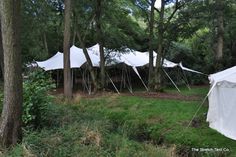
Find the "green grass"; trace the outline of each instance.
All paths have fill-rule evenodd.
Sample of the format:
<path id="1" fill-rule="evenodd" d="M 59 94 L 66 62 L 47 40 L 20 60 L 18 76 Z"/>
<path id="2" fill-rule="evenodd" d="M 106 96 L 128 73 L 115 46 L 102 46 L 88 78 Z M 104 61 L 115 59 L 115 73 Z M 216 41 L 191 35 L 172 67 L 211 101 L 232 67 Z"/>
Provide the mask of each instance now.
<path id="1" fill-rule="evenodd" d="M 74 156 L 92 157 L 100 156 L 131 157 L 129 156 L 151 157 L 159 156 L 168 157 L 174 153 L 179 155 L 198 156 L 236 156 L 236 142 L 227 138 L 213 130 L 209 128 L 207 123 L 205 122 L 207 110 L 207 103 L 201 108 L 194 120 L 195 126 L 191 125 L 187 127 L 192 117 L 196 111 L 201 101 L 192 101 L 170 100 L 138 97 L 134 96 L 122 96 L 115 94 L 110 94 L 95 98 L 83 98 L 79 101 L 68 104 L 64 103 L 59 100 L 55 101 L 55 105 L 51 106 L 49 111 L 50 115 L 47 119 L 47 124 L 43 129 L 35 131 L 25 131 L 23 142 L 11 150 L 4 152 L 4 156 L 14 156 L 14 157 L 31 155 L 40 156 L 55 156 L 59 157 Z M 185 88 L 182 89 L 184 95 L 198 95 L 203 98 L 207 92 L 207 87 L 195 87 L 190 91 Z M 190 150 L 193 148 L 228 148 L 231 152 L 194 152 Z M 174 89 L 168 89 L 167 92 L 174 93 Z"/>
<path id="2" fill-rule="evenodd" d="M 181 95 L 190 96 L 194 95 L 198 96 L 202 96 L 202 97 L 206 96 L 206 95 L 208 92 L 209 86 L 198 86 L 190 87 L 190 89 L 185 86 L 183 86 L 179 87 L 179 88 L 181 92 L 179 93 L 176 88 L 169 88 L 165 89 L 166 92 L 171 93 L 177 93 Z"/>

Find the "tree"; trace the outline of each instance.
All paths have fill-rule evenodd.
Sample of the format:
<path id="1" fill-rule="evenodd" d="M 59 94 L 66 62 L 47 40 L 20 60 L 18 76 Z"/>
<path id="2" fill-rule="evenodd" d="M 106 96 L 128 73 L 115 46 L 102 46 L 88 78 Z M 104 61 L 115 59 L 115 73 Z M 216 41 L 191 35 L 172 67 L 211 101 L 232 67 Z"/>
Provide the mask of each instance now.
<path id="1" fill-rule="evenodd" d="M 156 0 L 151 0 L 151 10 L 150 14 L 149 27 L 149 76 L 148 83 L 149 91 L 153 90 L 154 86 L 153 88 L 154 79 L 153 81 L 154 75 L 153 77 L 154 71 L 153 62 L 154 58 L 153 53 L 153 46 L 154 30 L 154 14 L 155 4 Z"/>
<path id="2" fill-rule="evenodd" d="M 216 64 L 216 69 L 218 69 L 220 65 L 220 63 L 223 57 L 223 49 L 224 39 L 223 41 L 224 35 L 224 17 L 223 15 L 224 11 L 223 7 L 224 9 L 224 2 L 220 0 L 215 0 L 216 12 L 216 23 L 215 30 L 216 30 L 215 34 L 215 38 L 216 40 L 214 46 L 215 58 L 216 62 L 215 66 Z"/>
<path id="3" fill-rule="evenodd" d="M 90 73 L 90 75 L 92 79 L 92 81 L 94 85 L 94 92 L 98 91 L 96 90 L 100 88 L 97 81 L 96 76 L 94 71 L 92 62 L 90 58 L 87 50 L 85 46 L 84 42 L 81 37 L 79 30 L 77 30 L 77 36 L 79 40 L 80 44 L 80 46 L 83 50 L 83 52 L 86 58 L 87 62 L 88 69 Z"/>
<path id="4" fill-rule="evenodd" d="M 116 0 L 104 1 L 103 0 L 95 1 L 81 0 L 83 1 L 75 1 L 75 6 L 73 9 L 74 20 L 74 30 L 77 30 L 76 36 L 79 40 L 79 42 L 74 41 L 84 49 L 84 53 L 86 57 L 86 49 L 82 45 L 85 47 L 91 46 L 95 43 L 99 43 L 101 52 L 101 61 L 101 72 L 99 78 L 103 78 L 103 81 L 101 81 L 95 85 L 97 81 L 96 74 L 94 80 L 91 71 L 90 72 L 91 77 L 94 85 L 101 89 L 104 89 L 104 87 L 100 86 L 101 82 L 105 82 L 105 60 L 109 58 L 104 56 L 104 45 L 110 49 L 117 50 L 123 47 L 135 48 L 139 46 L 136 45 L 142 45 L 137 43 L 139 42 L 146 46 L 143 41 L 144 35 L 143 31 L 132 16 L 130 15 L 130 11 L 127 7 L 127 1 L 120 0 Z M 88 57 L 87 62 L 88 67 L 93 71 L 92 64 L 89 63 L 89 59 Z M 132 4 L 130 1 L 129 6 Z M 121 20 L 116 20 L 119 18 Z"/>
<path id="5" fill-rule="evenodd" d="M 20 37 L 19 28 L 20 28 L 19 24 L 20 16 L 20 8 L 21 4 L 20 0 L 9 0 L 0 2 L 1 20 L 2 38 L 4 54 L 4 103 L 0 123 L 1 121 L 0 128 L 0 141 L 3 146 L 8 147 L 15 144 L 21 140 L 22 134 L 21 126 L 22 122 L 21 118 L 22 112 L 22 68 L 21 61 L 20 40 L 19 42 Z"/>
<path id="6" fill-rule="evenodd" d="M 75 7 L 73 7 L 73 24 L 74 28 L 73 44 L 75 44 L 75 40 L 77 36 L 78 40 L 78 43 L 79 45 L 83 50 L 84 55 L 86 59 L 87 60 L 86 65 L 88 69 L 94 86 L 94 90 L 93 90 L 96 94 L 97 89 L 101 88 L 99 86 L 98 80 L 96 76 L 95 70 L 94 70 L 92 62 L 88 52 L 86 48 L 86 43 L 85 45 L 88 35 L 87 35 L 89 28 L 90 28 L 92 23 L 95 16 L 88 11 L 90 9 L 84 10 L 83 10 L 84 8 L 82 6 L 86 5 L 82 3 L 81 2 L 77 4 L 75 1 Z M 88 16 L 91 18 L 89 22 L 89 20 L 84 20 L 85 16 Z M 83 35 L 82 32 L 84 29 L 85 33 Z M 81 28 L 86 27 L 83 29 Z M 88 4 L 87 2 L 86 4 Z M 86 12 L 87 10 L 87 14 Z M 90 17 L 91 15 L 92 17 Z"/>
<path id="7" fill-rule="evenodd" d="M 59 51 L 63 52 L 63 27 L 64 19 L 63 21 L 64 4 L 64 0 L 59 0 L 55 1 L 49 0 L 22 0 L 22 14 L 21 39 L 22 43 L 21 43 L 23 59 L 23 63 L 28 63 L 33 61 L 31 60 L 44 60 L 52 56 L 55 52 Z"/>
<path id="8" fill-rule="evenodd" d="M 156 61 L 155 76 L 155 84 L 154 89 L 157 91 L 161 90 L 161 76 L 162 64 L 162 60 L 161 60 L 163 56 L 163 48 L 164 32 L 164 21 L 165 5 L 165 0 L 161 0 L 161 8 L 159 12 L 159 16 L 158 31 L 158 39 L 157 43 L 158 47 L 157 52 L 158 53 Z"/>
<path id="9" fill-rule="evenodd" d="M 71 75 L 70 58 L 70 35 L 71 13 L 71 0 L 65 0 L 65 7 L 64 24 L 64 42 L 63 46 L 64 58 L 63 56 L 64 64 L 64 95 L 69 101 L 72 97 L 72 84 Z"/>
<path id="10" fill-rule="evenodd" d="M 102 33 L 101 22 L 101 13 L 102 5 L 101 7 L 102 1 L 103 0 L 96 0 L 96 6 L 95 13 L 96 11 L 95 15 L 96 27 L 97 39 L 97 43 L 99 43 L 100 60 L 100 84 L 102 89 L 104 89 L 105 81 L 105 59 L 103 43 Z"/>
<path id="11" fill-rule="evenodd" d="M 170 26 L 171 21 L 176 14 L 179 9 L 183 6 L 184 2 L 182 2 L 183 4 L 181 4 L 179 0 L 177 0 L 175 1 L 175 5 L 169 16 L 166 15 L 166 7 L 165 9 L 166 4 L 173 2 L 170 0 L 161 0 L 161 6 L 160 10 L 157 10 L 159 17 L 159 19 L 157 29 L 157 37 L 158 35 L 157 44 L 157 55 L 155 71 L 154 83 L 155 81 L 154 90 L 156 91 L 160 91 L 162 87 L 161 79 L 162 67 L 164 55 L 164 47 L 165 35 Z M 174 29 L 173 31 L 175 31 Z M 170 44 L 170 41 L 169 42 Z"/>
<path id="12" fill-rule="evenodd" d="M 3 52 L 2 38 L 1 25 L 1 17 L 0 20 L 0 64 L 2 77 L 4 77 L 4 65 Z"/>

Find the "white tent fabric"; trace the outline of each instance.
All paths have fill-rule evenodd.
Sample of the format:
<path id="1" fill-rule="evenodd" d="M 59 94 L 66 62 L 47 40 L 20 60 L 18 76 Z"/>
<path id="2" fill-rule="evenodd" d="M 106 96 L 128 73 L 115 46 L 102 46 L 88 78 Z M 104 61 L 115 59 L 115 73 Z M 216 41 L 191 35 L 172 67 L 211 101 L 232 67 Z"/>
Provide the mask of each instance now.
<path id="1" fill-rule="evenodd" d="M 181 62 L 178 64 L 181 69 L 187 71 L 200 74 L 205 75 L 207 75 L 203 73 L 198 71 L 187 68 L 182 65 L 182 62 Z"/>
<path id="2" fill-rule="evenodd" d="M 42 68 L 46 71 L 50 70 L 63 69 L 63 53 L 59 52 L 56 53 L 56 54 L 47 60 L 45 61 L 37 61 L 35 62 L 39 65 L 38 66 Z"/>
<path id="3" fill-rule="evenodd" d="M 132 66 L 139 67 L 147 65 L 149 62 L 149 53 L 147 52 L 141 52 L 128 49 L 127 48 L 126 53 L 122 53 L 124 54 L 115 51 L 111 52 L 110 52 L 109 56 L 110 56 L 115 60 L 114 63 L 122 63 L 122 62 L 129 66 Z M 172 68 L 177 66 L 179 65 L 175 63 L 165 59 L 164 58 L 163 67 Z M 89 51 L 94 54 L 99 56 L 99 45 L 97 44 L 87 49 L 89 50 Z M 157 53 L 155 51 L 154 54 L 154 65 L 155 67 Z"/>
<path id="4" fill-rule="evenodd" d="M 210 74 L 209 79 L 211 86 L 211 88 L 208 94 L 209 103 L 209 107 L 207 117 L 207 121 L 209 122 L 209 126 L 229 138 L 236 140 L 236 125 L 234 125 L 236 120 L 236 99 L 235 95 L 236 91 L 236 66 L 233 67 L 225 70 L 211 75 Z"/>
<path id="5" fill-rule="evenodd" d="M 63 69 L 63 53 L 57 52 L 54 56 L 45 61 L 39 62 L 36 61 L 37 65 L 42 68 L 46 71 L 50 70 Z M 70 56 L 71 68 L 80 68 L 86 61 L 86 59 L 84 55 L 83 50 L 75 46 L 72 46 L 70 49 Z M 92 62 L 93 66 L 98 67 L 99 65 L 99 57 L 93 54 L 89 54 L 90 58 Z"/>
<path id="6" fill-rule="evenodd" d="M 146 89 L 148 89 L 147 88 L 139 73 L 138 72 L 137 67 L 139 67 L 144 66 L 149 64 L 149 53 L 147 52 L 143 52 L 135 51 L 130 49 L 126 49 L 127 53 L 120 53 L 116 51 L 109 52 L 108 54 L 111 61 L 106 62 L 106 66 L 110 66 L 115 65 L 121 63 L 123 63 L 129 66 L 131 66 L 134 71 L 138 76 L 142 82 Z M 63 53 L 58 52 L 57 54 L 45 61 L 39 62 L 35 62 L 39 65 L 38 66 L 42 68 L 46 71 L 50 70 L 63 69 Z M 86 64 L 86 59 L 84 55 L 83 50 L 73 45 L 70 49 L 70 58 L 71 68 L 80 68 L 85 62 Z M 87 49 L 91 60 L 94 67 L 99 67 L 100 65 L 99 45 L 97 44 Z M 184 70 L 201 74 L 203 73 L 194 70 L 183 67 L 182 64 L 179 65 L 168 60 L 164 59 L 163 61 L 163 65 L 162 66 L 167 68 L 171 68 L 179 66 L 180 67 Z M 154 66 L 155 66 L 157 55 L 156 51 L 155 53 L 154 51 Z M 105 47 L 105 52 L 107 52 L 107 50 Z"/>
<path id="7" fill-rule="evenodd" d="M 71 57 L 77 57 L 77 56 L 81 58 L 82 59 L 74 58 L 75 59 L 71 60 L 72 64 L 71 62 L 72 66 L 75 62 L 80 62 L 80 65 L 74 66 L 75 67 L 71 66 L 74 68 L 79 68 L 87 61 L 84 54 L 82 49 L 77 47 L 73 45 L 70 49 L 71 55 Z M 99 67 L 100 58 L 96 55 L 92 53 L 89 53 L 89 56 L 94 67 Z"/>
<path id="8" fill-rule="evenodd" d="M 122 54 L 123 53 L 118 53 L 115 51 L 109 53 L 110 57 L 114 60 L 108 64 L 107 62 L 107 66 L 109 66 L 114 65 L 118 63 L 124 63 L 129 66 L 134 67 L 138 67 L 146 65 L 148 65 L 149 61 L 149 53 L 147 52 L 142 52 L 130 50 L 127 51 L 129 52 Z M 57 54 L 45 61 L 40 62 L 36 62 L 39 66 L 40 67 L 47 71 L 48 70 L 63 69 L 63 53 L 58 52 Z M 80 68 L 86 61 L 86 59 L 84 55 L 83 50 L 73 45 L 70 49 L 71 55 L 70 53 L 71 68 Z M 99 45 L 97 44 L 87 49 L 91 60 L 94 67 L 99 67 L 100 60 L 99 55 Z M 187 68 L 182 65 L 182 63 L 178 64 L 177 64 L 166 59 L 164 59 L 163 63 L 163 67 L 170 68 L 176 67 L 178 66 L 184 70 L 200 74 L 204 74 L 203 73 Z M 154 52 L 154 66 L 155 66 L 157 55 L 158 54 Z"/>

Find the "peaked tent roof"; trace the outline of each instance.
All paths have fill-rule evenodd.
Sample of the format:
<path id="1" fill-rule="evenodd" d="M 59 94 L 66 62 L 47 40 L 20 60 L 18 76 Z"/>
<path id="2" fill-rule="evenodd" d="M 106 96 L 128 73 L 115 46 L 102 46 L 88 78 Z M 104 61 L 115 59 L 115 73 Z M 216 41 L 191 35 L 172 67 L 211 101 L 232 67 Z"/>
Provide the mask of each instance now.
<path id="1" fill-rule="evenodd" d="M 124 63 L 129 66 L 136 67 L 145 66 L 143 65 L 148 65 L 149 61 L 149 53 L 147 52 L 141 52 L 128 49 L 127 48 L 127 53 L 118 53 L 117 51 L 113 51 L 109 53 L 113 61 L 109 63 L 107 63 L 107 66 L 114 65 L 118 63 Z M 57 52 L 54 56 L 45 61 L 40 62 L 36 62 L 39 66 L 40 67 L 47 71 L 49 70 L 62 69 L 63 69 L 63 53 Z M 73 45 L 70 49 L 71 54 L 70 55 L 71 64 L 71 68 L 79 68 L 86 62 L 86 58 L 85 57 L 82 49 L 77 47 Z M 91 60 L 94 67 L 99 67 L 100 60 L 99 55 L 99 45 L 97 44 L 87 49 Z M 166 59 L 164 59 L 163 63 L 163 67 L 170 68 L 176 67 L 178 66 L 184 70 L 200 74 L 204 74 L 203 73 L 184 67 L 183 67 L 182 63 L 178 64 L 177 64 Z M 154 67 L 156 62 L 157 54 L 158 53 L 154 52 Z"/>
<path id="2" fill-rule="evenodd" d="M 118 63 L 119 63 L 123 62 L 129 66 L 133 66 L 138 67 L 147 65 L 149 62 L 149 53 L 147 52 L 141 52 L 129 49 L 126 49 L 126 53 L 121 53 L 117 51 L 113 51 L 109 54 L 115 61 L 113 62 Z M 165 67 L 169 68 L 178 66 L 179 65 L 166 59 L 164 59 L 163 67 Z M 89 51 L 94 54 L 99 56 L 99 44 L 97 44 L 93 46 L 88 48 Z M 158 53 L 154 52 L 154 65 L 155 67 L 155 62 L 157 54 Z"/>
<path id="3" fill-rule="evenodd" d="M 234 95 L 235 95 L 236 91 L 236 66 L 233 67 L 220 72 L 213 74 L 209 75 L 209 79 L 211 86 L 211 88 L 208 93 L 209 105 L 209 107 L 207 117 L 207 121 L 208 121 L 211 128 L 216 130 L 227 137 L 236 140 L 236 128 L 235 124 L 236 116 L 236 99 Z"/>
<path id="4" fill-rule="evenodd" d="M 236 83 L 236 66 L 232 67 L 222 71 L 209 75 L 209 79 L 211 84 L 213 84 L 223 81 L 227 81 L 232 83 Z"/>
<path id="5" fill-rule="evenodd" d="M 42 68 L 46 71 L 50 70 L 63 69 L 63 53 L 57 52 L 55 55 L 50 58 L 46 60 L 41 62 L 37 61 L 35 62 L 39 65 L 38 66 Z M 87 61 L 84 55 L 83 50 L 75 46 L 72 46 L 70 49 L 70 58 L 71 68 L 79 68 Z M 89 55 L 94 66 L 98 67 L 99 65 L 99 57 L 93 54 L 89 54 Z"/>
<path id="6" fill-rule="evenodd" d="M 44 61 L 36 61 L 36 63 L 37 63 L 39 67 L 43 68 L 45 71 L 50 70 L 63 69 L 63 53 L 59 52 L 58 51 L 55 55 L 48 59 Z"/>

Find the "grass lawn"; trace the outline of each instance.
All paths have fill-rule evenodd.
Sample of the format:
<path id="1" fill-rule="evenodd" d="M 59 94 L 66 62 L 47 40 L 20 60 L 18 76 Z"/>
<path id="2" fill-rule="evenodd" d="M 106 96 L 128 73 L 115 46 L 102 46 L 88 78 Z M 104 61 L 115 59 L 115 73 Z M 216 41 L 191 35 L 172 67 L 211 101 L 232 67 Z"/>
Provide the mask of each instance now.
<path id="1" fill-rule="evenodd" d="M 92 156 L 107 156 L 126 157 L 135 156 L 157 157 L 181 156 L 236 156 L 236 141 L 231 140 L 209 128 L 206 122 L 207 101 L 203 106 L 198 113 L 192 124 L 188 127 L 189 122 L 199 106 L 201 101 L 208 91 L 208 87 L 195 87 L 190 90 L 181 87 L 182 95 L 186 96 L 199 95 L 199 101 L 189 101 L 170 99 L 172 100 L 153 98 L 146 98 L 139 96 L 108 94 L 99 97 L 87 98 L 76 97 L 75 101 L 69 104 L 60 100 L 60 97 L 55 98 L 55 104 L 48 107 L 49 114 L 44 126 L 41 130 L 35 131 L 25 130 L 23 142 L 8 152 L 2 152 L 6 156 L 54 156 L 58 157 L 75 156 L 89 157 Z M 175 93 L 174 89 L 168 89 L 166 93 Z M 199 151 L 204 149 L 206 151 Z"/>

